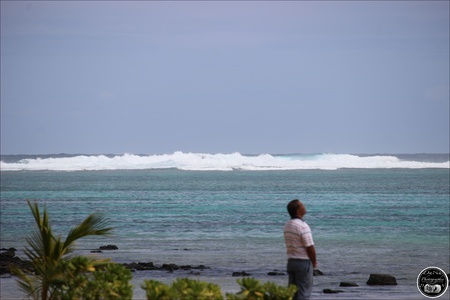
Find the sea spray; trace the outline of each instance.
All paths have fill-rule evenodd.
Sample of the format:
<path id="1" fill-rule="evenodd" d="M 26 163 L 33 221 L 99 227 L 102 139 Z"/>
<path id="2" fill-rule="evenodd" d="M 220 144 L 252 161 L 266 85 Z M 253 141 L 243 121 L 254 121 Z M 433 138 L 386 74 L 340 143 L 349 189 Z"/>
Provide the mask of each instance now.
<path id="1" fill-rule="evenodd" d="M 448 155 L 429 155 L 424 159 L 423 155 L 402 155 L 364 155 L 342 154 L 300 154 L 278 155 L 265 154 L 255 155 L 245 155 L 238 153 L 225 154 L 191 153 L 175 152 L 171 154 L 138 155 L 134 154 L 112 155 L 68 155 L 24 156 L 14 160 L 7 156 L 2 156 L 1 171 L 36 170 L 69 171 L 94 170 L 134 170 L 157 169 L 174 169 L 194 171 L 229 171 L 238 170 L 259 171 L 282 170 L 307 170 L 311 169 L 332 170 L 347 168 L 370 169 L 383 169 L 404 168 L 413 169 L 436 168 L 450 168 L 450 164 L 448 160 Z"/>

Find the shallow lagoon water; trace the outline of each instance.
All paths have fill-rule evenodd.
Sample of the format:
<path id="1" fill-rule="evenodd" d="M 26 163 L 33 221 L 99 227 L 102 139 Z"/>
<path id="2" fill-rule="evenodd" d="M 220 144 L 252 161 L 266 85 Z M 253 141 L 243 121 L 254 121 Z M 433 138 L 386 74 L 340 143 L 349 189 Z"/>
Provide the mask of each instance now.
<path id="1" fill-rule="evenodd" d="M 286 284 L 288 278 L 268 276 L 269 271 L 285 269 L 285 253 L 282 228 L 287 218 L 286 205 L 291 199 L 299 198 L 306 204 L 308 211 L 305 220 L 312 228 L 318 256 L 319 268 L 326 275 L 315 278 L 314 294 L 316 299 L 424 299 L 416 287 L 416 279 L 421 270 L 429 266 L 437 266 L 449 273 L 449 169 L 370 169 L 247 171 L 186 171 L 174 169 L 77 171 L 1 171 L 1 248 L 15 247 L 20 250 L 25 246 L 25 238 L 34 225 L 25 198 L 47 206 L 55 232 L 63 235 L 74 225 L 80 223 L 89 213 L 100 212 L 106 215 L 115 229 L 113 236 L 81 240 L 78 245 L 80 253 L 86 254 L 102 245 L 113 244 L 120 248 L 116 251 L 104 251 L 101 255 L 121 263 L 136 262 L 173 263 L 181 265 L 205 265 L 211 268 L 198 275 L 148 271 L 134 273 L 135 299 L 139 299 L 145 295 L 138 285 L 145 279 L 155 278 L 168 282 L 179 276 L 187 276 L 219 283 L 224 291 L 237 291 L 236 278 L 230 275 L 235 271 L 245 271 L 258 279 Z M 370 273 L 386 273 L 397 277 L 398 287 L 373 287 L 365 285 Z M 2 278 L 1 299 L 15 296 L 14 279 Z M 361 285 L 356 288 L 339 288 L 340 281 L 352 281 Z M 324 288 L 343 289 L 344 293 L 333 295 L 322 294 Z"/>

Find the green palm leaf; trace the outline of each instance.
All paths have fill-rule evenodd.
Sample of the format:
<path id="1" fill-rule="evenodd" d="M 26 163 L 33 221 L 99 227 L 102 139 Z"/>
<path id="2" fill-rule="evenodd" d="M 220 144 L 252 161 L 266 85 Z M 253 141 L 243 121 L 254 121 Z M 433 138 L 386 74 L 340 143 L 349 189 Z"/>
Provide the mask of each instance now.
<path id="1" fill-rule="evenodd" d="M 67 249 L 68 252 L 71 252 L 72 248 L 71 248 L 74 242 L 79 239 L 87 236 L 96 235 L 100 236 L 109 234 L 112 229 L 111 227 L 106 227 L 107 221 L 102 214 L 92 214 L 85 219 L 81 224 L 71 229 L 67 237 L 65 243 L 64 241 L 63 249 Z"/>
<path id="2" fill-rule="evenodd" d="M 31 298 L 46 300 L 58 295 L 58 286 L 64 281 L 67 276 L 65 268 L 66 257 L 73 251 L 75 241 L 86 236 L 97 235 L 106 235 L 113 229 L 106 226 L 106 219 L 101 214 L 91 214 L 79 225 L 72 228 L 64 242 L 60 236 L 55 237 L 52 231 L 47 211 L 44 205 L 42 216 L 37 203 L 32 203 L 27 200 L 29 206 L 36 223 L 36 227 L 32 233 L 26 240 L 28 245 L 24 252 L 34 265 L 36 276 L 32 277 L 28 276 L 18 269 L 15 270 L 15 274 L 19 277 L 19 285 Z M 88 266 L 88 270 L 104 264 L 105 260 L 99 261 L 92 260 Z"/>

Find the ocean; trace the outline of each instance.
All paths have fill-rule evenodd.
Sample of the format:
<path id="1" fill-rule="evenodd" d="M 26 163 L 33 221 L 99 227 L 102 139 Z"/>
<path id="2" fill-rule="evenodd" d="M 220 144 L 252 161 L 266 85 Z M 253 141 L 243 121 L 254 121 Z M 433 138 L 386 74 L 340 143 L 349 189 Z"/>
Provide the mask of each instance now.
<path id="1" fill-rule="evenodd" d="M 289 218 L 286 209 L 287 202 L 296 198 L 305 203 L 308 212 L 304 219 L 312 229 L 318 260 L 318 268 L 325 274 L 314 278 L 313 299 L 426 299 L 417 289 L 417 277 L 423 269 L 434 265 L 450 273 L 450 206 L 450 169 L 449 154 L 368 155 L 334 154 L 247 155 L 239 154 L 206 154 L 176 152 L 172 154 L 150 155 L 1 155 L 1 195 L 0 248 L 16 247 L 18 257 L 24 258 L 25 239 L 34 226 L 27 200 L 35 201 L 48 210 L 54 231 L 62 236 L 91 213 L 104 213 L 114 230 L 112 236 L 79 240 L 77 253 L 107 257 L 119 263 L 152 262 L 157 266 L 166 263 L 181 265 L 206 265 L 209 269 L 190 271 L 137 271 L 133 273 L 134 299 L 145 299 L 145 292 L 139 287 L 144 279 L 155 279 L 170 283 L 176 277 L 188 277 L 218 283 L 224 292 L 236 292 L 240 289 L 231 273 L 243 271 L 260 280 L 287 285 L 287 275 L 269 276 L 269 271 L 285 272 L 286 259 L 282 227 Z M 23 297 L 13 277 L 0 278 L 0 299 L 15 299 Z M 367 286 L 366 282 L 372 272 L 396 276 L 398 286 Z M 104 245 L 116 245 L 119 249 L 96 254 L 90 251 Z M 356 282 L 358 287 L 338 287 L 341 281 Z M 329 295 L 322 292 L 326 288 L 343 290 L 338 294 Z M 448 290 L 440 299 L 450 299 Z"/>

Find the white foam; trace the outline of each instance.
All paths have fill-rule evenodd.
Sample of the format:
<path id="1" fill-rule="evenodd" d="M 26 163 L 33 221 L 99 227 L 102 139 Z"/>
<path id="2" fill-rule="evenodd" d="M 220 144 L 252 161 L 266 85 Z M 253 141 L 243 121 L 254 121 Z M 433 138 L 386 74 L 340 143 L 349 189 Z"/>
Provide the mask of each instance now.
<path id="1" fill-rule="evenodd" d="M 291 170 L 312 169 L 333 170 L 345 168 L 450 168 L 450 162 L 430 162 L 401 160 L 395 156 L 384 155 L 362 156 L 346 154 L 280 155 L 263 154 L 254 156 L 241 155 L 240 153 L 224 154 L 191 153 L 175 152 L 173 154 L 151 155 L 141 155 L 127 154 L 110 157 L 103 155 L 90 156 L 86 155 L 81 155 L 70 157 L 59 157 L 24 159 L 14 163 L 1 162 L 1 171 L 36 170 L 73 171 L 84 170 L 131 170 L 176 168 L 182 170 L 218 170 L 222 171 L 241 170 Z"/>

